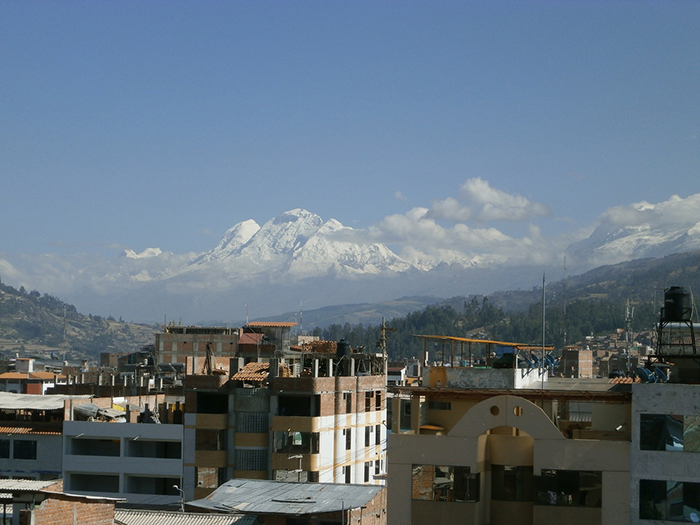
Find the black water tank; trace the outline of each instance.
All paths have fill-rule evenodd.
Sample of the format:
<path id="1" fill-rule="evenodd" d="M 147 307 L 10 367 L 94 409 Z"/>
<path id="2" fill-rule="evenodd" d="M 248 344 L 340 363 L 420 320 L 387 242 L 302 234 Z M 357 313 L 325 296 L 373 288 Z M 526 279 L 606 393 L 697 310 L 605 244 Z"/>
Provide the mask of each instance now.
<path id="1" fill-rule="evenodd" d="M 350 355 L 351 346 L 345 339 L 341 339 L 341 340 L 337 342 L 336 357 L 339 359 Z"/>
<path id="2" fill-rule="evenodd" d="M 662 320 L 665 322 L 675 322 L 690 321 L 692 315 L 691 296 L 682 287 L 674 286 L 665 290 L 664 301 L 664 306 L 662 312 Z"/>

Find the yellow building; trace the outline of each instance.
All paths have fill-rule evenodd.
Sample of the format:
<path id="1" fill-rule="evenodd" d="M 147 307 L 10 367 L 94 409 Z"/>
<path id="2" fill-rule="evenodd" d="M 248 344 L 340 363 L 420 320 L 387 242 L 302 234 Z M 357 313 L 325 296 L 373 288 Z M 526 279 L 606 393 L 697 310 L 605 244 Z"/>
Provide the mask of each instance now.
<path id="1" fill-rule="evenodd" d="M 507 525 L 574 523 L 588 525 L 628 523 L 630 516 L 630 457 L 631 395 L 629 385 L 612 385 L 606 380 L 579 380 L 545 378 L 546 370 L 516 368 L 496 370 L 452 367 L 432 367 L 424 376 L 426 386 L 398 388 L 392 403 L 392 433 L 389 437 L 388 512 L 390 525 L 449 523 Z M 523 388 L 503 387 L 505 375 L 514 375 L 509 384 L 521 383 Z M 527 374 L 540 374 L 540 381 L 522 382 Z"/>

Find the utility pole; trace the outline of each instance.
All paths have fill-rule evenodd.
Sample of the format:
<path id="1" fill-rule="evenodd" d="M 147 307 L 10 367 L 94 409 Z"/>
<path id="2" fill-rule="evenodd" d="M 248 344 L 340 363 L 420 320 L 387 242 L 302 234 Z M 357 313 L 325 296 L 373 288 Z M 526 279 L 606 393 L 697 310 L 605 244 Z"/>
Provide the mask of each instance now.
<path id="1" fill-rule="evenodd" d="M 630 342 L 630 336 L 632 319 L 634 314 L 634 307 L 631 308 L 629 298 L 626 304 L 626 322 L 625 337 L 626 341 L 625 352 L 627 374 L 627 378 L 631 376 L 631 365 Z"/>

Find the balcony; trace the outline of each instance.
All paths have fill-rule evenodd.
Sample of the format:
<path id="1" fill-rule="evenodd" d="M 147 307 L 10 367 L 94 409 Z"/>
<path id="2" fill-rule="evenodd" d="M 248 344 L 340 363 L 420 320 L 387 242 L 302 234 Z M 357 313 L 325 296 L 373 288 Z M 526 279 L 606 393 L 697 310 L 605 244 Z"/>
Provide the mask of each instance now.
<path id="1" fill-rule="evenodd" d="M 320 430 L 321 422 L 320 418 L 316 417 L 290 416 L 273 416 L 272 421 L 272 431 L 286 431 L 290 429 L 300 432 L 317 432 Z"/>

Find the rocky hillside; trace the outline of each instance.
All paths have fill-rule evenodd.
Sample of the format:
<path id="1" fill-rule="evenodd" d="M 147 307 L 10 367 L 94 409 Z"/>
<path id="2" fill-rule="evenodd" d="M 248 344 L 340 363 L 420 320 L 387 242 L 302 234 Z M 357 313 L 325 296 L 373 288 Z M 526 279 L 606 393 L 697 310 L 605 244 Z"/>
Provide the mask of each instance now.
<path id="1" fill-rule="evenodd" d="M 47 294 L 42 295 L 38 290 L 28 292 L 23 288 L 17 289 L 0 283 L 0 353 L 6 357 L 17 354 L 52 359 L 87 359 L 92 362 L 97 362 L 100 352 L 131 352 L 146 344 L 152 344 L 157 327 L 139 324 L 127 323 L 121 320 L 80 314 L 75 307 Z"/>

